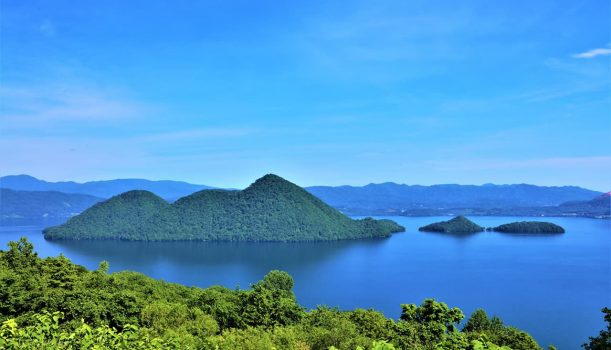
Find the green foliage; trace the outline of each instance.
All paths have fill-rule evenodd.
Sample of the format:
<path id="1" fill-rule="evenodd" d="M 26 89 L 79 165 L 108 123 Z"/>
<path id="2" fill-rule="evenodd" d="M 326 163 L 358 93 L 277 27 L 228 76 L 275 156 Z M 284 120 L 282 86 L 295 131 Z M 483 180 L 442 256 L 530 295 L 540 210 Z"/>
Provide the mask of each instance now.
<path id="1" fill-rule="evenodd" d="M 187 287 L 155 280 L 134 272 L 108 273 L 108 263 L 102 262 L 97 270 L 89 271 L 63 256 L 40 259 L 27 239 L 9 243 L 9 250 L 0 252 L 0 348 L 13 349 L 284 349 L 290 350 L 365 349 L 385 350 L 404 349 L 465 350 L 482 349 L 541 349 L 529 335 L 512 327 L 505 327 L 498 318 L 489 319 L 480 309 L 470 319 L 462 332 L 456 328 L 464 316 L 462 311 L 429 298 L 420 305 L 403 304 L 400 319 L 395 321 L 374 310 L 343 311 L 322 306 L 307 312 L 295 301 L 292 277 L 285 272 L 273 270 L 249 290 L 232 290 L 218 286 L 205 289 Z"/>
<path id="2" fill-rule="evenodd" d="M 471 316 L 463 328 L 463 332 L 482 332 L 492 330 L 497 330 L 502 328 L 502 321 L 498 317 L 494 317 L 490 320 L 487 314 L 483 309 L 477 309 Z"/>
<path id="3" fill-rule="evenodd" d="M 607 330 L 601 330 L 598 336 L 589 338 L 589 342 L 582 345 L 583 348 L 587 350 L 596 350 L 611 349 L 611 308 L 605 307 L 601 310 L 604 314 L 604 319 L 607 324 Z"/>
<path id="4" fill-rule="evenodd" d="M 123 332 L 118 332 L 113 328 L 106 326 L 92 327 L 82 322 L 73 330 L 68 331 L 61 328 L 59 323 L 63 318 L 63 314 L 59 312 L 50 313 L 46 312 L 41 314 L 36 314 L 31 317 L 32 325 L 21 327 L 12 319 L 3 322 L 0 328 L 0 348 L 9 350 L 16 349 L 55 349 L 59 350 L 66 349 L 123 349 L 127 350 L 136 349 L 179 349 L 177 341 L 170 339 L 152 338 L 140 331 L 138 327 L 125 325 Z"/>
<path id="5" fill-rule="evenodd" d="M 548 222 L 532 221 L 523 221 L 521 222 L 516 222 L 505 224 L 492 228 L 492 230 L 497 232 L 518 233 L 563 233 L 566 231 L 562 227 L 553 223 Z"/>
<path id="6" fill-rule="evenodd" d="M 542 349 L 535 340 L 527 333 L 513 327 L 504 325 L 500 318 L 494 316 L 491 320 L 483 309 L 477 309 L 471 316 L 463 328 L 463 332 L 467 334 L 469 339 L 476 343 L 480 342 L 484 347 L 487 341 L 499 346 L 503 346 L 515 350 Z"/>
<path id="7" fill-rule="evenodd" d="M 326 204 L 303 189 L 275 175 L 266 175 L 242 191 L 204 190 L 182 198 L 170 205 L 150 192 L 142 191 L 127 192 L 96 205 L 62 225 L 45 229 L 45 237 L 49 239 L 115 239 L 157 241 L 176 240 L 268 241 L 311 241 L 385 237 L 405 229 L 392 221 L 371 219 L 353 220 Z"/>
<path id="8" fill-rule="evenodd" d="M 412 304 L 405 304 L 401 305 L 402 312 L 399 321 L 396 325 L 397 332 L 400 334 L 398 345 L 402 348 L 413 348 L 418 349 L 424 344 L 437 344 L 444 349 L 448 349 L 461 348 L 456 346 L 456 340 L 457 324 L 461 321 L 464 316 L 461 310 L 457 308 L 450 309 L 445 303 L 439 303 L 432 299 L 427 299 L 419 306 Z"/>
<path id="9" fill-rule="evenodd" d="M 276 270 L 272 270 L 265 276 L 263 280 L 255 285 L 258 288 L 266 289 L 277 292 L 283 296 L 289 296 L 293 297 L 292 290 L 294 286 L 294 282 L 292 277 L 287 273 L 283 271 Z"/>
<path id="10" fill-rule="evenodd" d="M 470 220 L 463 216 L 458 216 L 450 220 L 434 223 L 424 226 L 419 228 L 419 231 L 432 232 L 455 233 L 471 233 L 484 231 L 484 227 L 479 226 Z"/>

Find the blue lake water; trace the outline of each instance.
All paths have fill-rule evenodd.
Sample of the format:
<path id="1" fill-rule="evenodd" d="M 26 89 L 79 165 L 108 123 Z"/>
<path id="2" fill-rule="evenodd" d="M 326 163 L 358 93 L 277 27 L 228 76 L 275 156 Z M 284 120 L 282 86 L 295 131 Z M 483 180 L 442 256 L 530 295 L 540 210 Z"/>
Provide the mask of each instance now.
<path id="1" fill-rule="evenodd" d="M 295 292 L 300 303 L 308 307 L 324 304 L 349 310 L 358 307 L 379 309 L 390 317 L 398 317 L 401 303 L 419 303 L 431 297 L 462 309 L 468 315 L 479 307 L 502 318 L 505 322 L 530 332 L 544 347 L 552 343 L 560 349 L 576 349 L 592 335 L 596 335 L 605 326 L 600 308 L 611 305 L 611 222 L 584 218 L 545 218 L 564 227 L 568 232 L 560 235 L 519 235 L 486 232 L 468 235 L 454 235 L 417 232 L 419 226 L 448 218 L 428 217 L 389 217 L 407 228 L 407 232 L 394 235 L 389 239 L 312 243 L 215 243 L 193 242 L 152 243 L 109 241 L 78 241 L 48 242 L 41 235 L 42 226 L 0 226 L 0 244 L 5 248 L 7 242 L 26 235 L 33 243 L 40 256 L 55 256 L 62 253 L 77 263 L 94 270 L 102 259 L 109 261 L 111 271 L 130 269 L 162 280 L 203 287 L 218 284 L 232 288 L 237 286 L 244 288 L 259 280 L 271 269 L 280 269 L 289 272 L 295 278 Z M 495 226 L 502 223 L 533 218 L 473 217 L 474 221 L 483 226 Z"/>

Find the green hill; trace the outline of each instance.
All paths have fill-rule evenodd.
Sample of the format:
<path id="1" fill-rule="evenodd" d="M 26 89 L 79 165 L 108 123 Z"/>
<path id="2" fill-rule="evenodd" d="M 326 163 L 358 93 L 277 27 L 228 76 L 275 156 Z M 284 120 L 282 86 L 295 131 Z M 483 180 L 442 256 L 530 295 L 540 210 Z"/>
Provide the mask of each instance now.
<path id="1" fill-rule="evenodd" d="M 44 229 L 45 238 L 58 239 L 82 239 L 113 238 L 124 239 L 127 231 L 140 225 L 161 211 L 170 207 L 169 203 L 151 192 L 139 190 L 126 192 L 94 205 L 80 214 L 70 219 L 65 224 Z"/>
<path id="2" fill-rule="evenodd" d="M 117 239 L 154 241 L 177 240 L 267 241 L 312 241 L 386 237 L 395 232 L 404 231 L 404 228 L 389 220 L 375 220 L 371 219 L 353 220 L 323 202 L 300 187 L 272 174 L 262 177 L 243 191 L 204 190 L 182 198 L 170 205 L 150 192 L 140 191 L 131 191 L 96 205 L 63 225 L 49 228 L 44 231 L 46 239 Z"/>
<path id="3" fill-rule="evenodd" d="M 530 221 L 524 221 L 520 222 L 516 222 L 505 224 L 492 228 L 492 230 L 497 232 L 516 233 L 563 233 L 565 232 L 564 228 L 560 226 L 553 223 L 548 222 Z"/>
<path id="4" fill-rule="evenodd" d="M 484 227 L 479 226 L 470 220 L 463 216 L 458 216 L 450 220 L 434 223 L 424 226 L 419 228 L 419 231 L 432 232 L 455 233 L 468 233 L 479 232 L 484 231 Z"/>

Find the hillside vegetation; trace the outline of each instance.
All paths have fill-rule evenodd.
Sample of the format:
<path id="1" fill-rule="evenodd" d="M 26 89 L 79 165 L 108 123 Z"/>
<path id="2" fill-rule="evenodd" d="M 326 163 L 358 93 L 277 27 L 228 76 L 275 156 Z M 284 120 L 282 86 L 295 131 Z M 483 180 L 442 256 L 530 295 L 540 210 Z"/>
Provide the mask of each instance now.
<path id="1" fill-rule="evenodd" d="M 460 331 L 459 324 L 464 317 L 462 310 L 431 299 L 425 300 L 421 305 L 402 304 L 399 320 L 391 319 L 374 310 L 358 309 L 347 311 L 321 306 L 309 311 L 299 305 L 293 292 L 293 280 L 286 272 L 272 271 L 248 290 L 230 289 L 218 286 L 202 289 L 163 282 L 129 271 L 108 274 L 108 263 L 102 262 L 97 270 L 91 272 L 63 256 L 40 259 L 29 242 L 23 237 L 19 242 L 10 242 L 8 250 L 0 252 L 0 349 L 91 349 L 142 349 L 285 349 L 289 350 L 348 349 L 450 349 L 454 350 L 497 349 L 531 350 L 542 349 L 529 334 L 504 324 L 498 317 L 489 318 L 483 310 L 476 311 Z"/>
<path id="2" fill-rule="evenodd" d="M 323 202 L 298 186 L 275 175 L 265 175 L 243 191 L 206 190 L 184 197 L 170 205 L 150 192 L 142 191 L 131 191 L 98 204 L 62 225 L 45 229 L 45 237 L 49 239 L 113 239 L 154 241 L 175 240 L 268 241 L 313 241 L 351 239 L 375 237 L 388 237 L 391 233 L 403 231 L 403 227 L 390 220 L 375 220 L 371 219 L 353 220 Z"/>

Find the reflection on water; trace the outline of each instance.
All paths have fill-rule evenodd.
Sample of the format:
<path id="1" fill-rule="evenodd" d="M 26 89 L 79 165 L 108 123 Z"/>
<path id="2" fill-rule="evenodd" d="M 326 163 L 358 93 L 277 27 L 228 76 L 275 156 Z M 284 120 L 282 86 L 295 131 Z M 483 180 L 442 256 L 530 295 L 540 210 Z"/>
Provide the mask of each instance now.
<path id="1" fill-rule="evenodd" d="M 392 318 L 399 316 L 401 303 L 420 303 L 423 299 L 432 297 L 462 309 L 467 315 L 479 307 L 499 316 L 507 323 L 529 331 L 543 346 L 552 343 L 562 349 L 576 349 L 591 335 L 597 334 L 604 326 L 600 309 L 611 304 L 611 221 L 576 218 L 544 218 L 566 228 L 566 234 L 548 235 L 514 234 L 483 232 L 471 234 L 452 234 L 419 232 L 418 228 L 429 223 L 449 219 L 445 217 L 391 217 L 408 231 L 386 239 L 307 243 L 156 242 L 94 241 L 45 241 L 41 233 L 43 226 L 0 226 L 0 246 L 5 247 L 8 241 L 27 236 L 42 257 L 64 254 L 77 263 L 94 270 L 103 259 L 109 261 L 111 271 L 134 270 L 167 281 L 203 287 L 217 284 L 245 288 L 259 280 L 273 268 L 288 271 L 295 278 L 295 291 L 298 301 L 307 308 L 322 304 L 348 309 L 358 307 L 379 309 Z M 474 222 L 485 227 L 533 218 L 497 217 L 470 217 Z"/>
<path id="2" fill-rule="evenodd" d="M 386 239 L 367 239 L 369 240 L 351 241 L 285 243 L 278 242 L 268 243 L 232 242 L 192 242 L 188 241 L 170 242 L 134 242 L 113 240 L 109 241 L 49 241 L 49 244 L 57 246 L 68 255 L 86 255 L 95 259 L 112 261 L 121 265 L 136 264 L 144 264 L 156 261 L 167 261 L 175 264 L 217 266 L 232 264 L 246 264 L 251 266 L 264 265 L 275 265 L 281 263 L 286 267 L 306 267 L 311 264 L 318 264 L 343 250 L 357 247 L 364 249 L 382 244 Z"/>
<path id="3" fill-rule="evenodd" d="M 474 238 L 481 234 L 485 234 L 487 232 L 477 232 L 473 233 L 461 232 L 460 233 L 456 232 L 449 233 L 433 232 L 419 232 L 422 234 L 437 236 L 442 236 L 447 238 L 454 239 L 462 240 Z"/>

